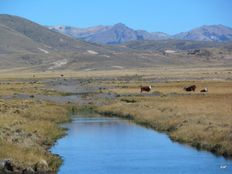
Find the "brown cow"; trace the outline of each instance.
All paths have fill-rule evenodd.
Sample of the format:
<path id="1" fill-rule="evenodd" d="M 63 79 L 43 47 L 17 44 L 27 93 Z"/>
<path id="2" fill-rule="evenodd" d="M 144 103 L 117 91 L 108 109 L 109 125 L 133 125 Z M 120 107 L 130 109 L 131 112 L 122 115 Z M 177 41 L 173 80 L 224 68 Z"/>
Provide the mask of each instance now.
<path id="1" fill-rule="evenodd" d="M 151 88 L 151 86 L 141 86 L 141 94 L 144 90 L 146 92 L 150 92 Z"/>
<path id="2" fill-rule="evenodd" d="M 185 92 L 186 91 L 189 92 L 190 91 L 194 91 L 194 93 L 196 89 L 196 85 L 190 85 L 192 86 L 184 87 Z"/>

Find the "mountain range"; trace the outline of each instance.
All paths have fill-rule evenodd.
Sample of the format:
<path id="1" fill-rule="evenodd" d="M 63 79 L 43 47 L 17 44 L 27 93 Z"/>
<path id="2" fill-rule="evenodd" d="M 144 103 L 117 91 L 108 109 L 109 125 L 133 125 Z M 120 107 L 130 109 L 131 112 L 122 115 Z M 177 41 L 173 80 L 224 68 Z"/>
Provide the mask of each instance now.
<path id="1" fill-rule="evenodd" d="M 205 41 L 217 41 L 221 42 L 226 41 L 232 41 L 232 28 L 221 25 L 205 25 L 191 30 L 186 32 L 182 32 L 174 35 L 170 35 L 162 32 L 148 32 L 144 30 L 135 30 L 121 23 L 119 23 L 112 26 L 106 26 L 100 25 L 95 27 L 85 28 L 81 28 L 66 26 L 50 26 L 48 27 L 50 30 L 57 31 L 73 38 L 84 40 L 90 42 L 102 44 L 119 44 L 132 41 L 149 40 L 161 40 L 174 39 L 182 40 Z"/>
<path id="2" fill-rule="evenodd" d="M 71 37 L 67 34 L 63 34 L 24 18 L 16 16 L 0 14 L 0 70 L 3 71 L 16 69 L 19 70 L 48 71 L 71 70 L 81 70 L 85 71 L 102 70 L 123 69 L 168 66 L 208 65 L 210 64 L 231 65 L 232 56 L 232 42 L 228 42 L 190 41 L 174 39 L 163 39 L 169 37 L 162 33 L 153 33 L 154 40 L 149 40 L 150 33 L 139 30 L 134 31 L 122 24 L 116 24 L 118 34 L 113 32 L 115 27 L 100 26 L 92 28 L 88 28 L 87 34 L 85 29 L 76 31 L 76 35 L 82 35 L 83 38 L 89 38 L 90 43 L 85 40 Z M 111 45 L 93 43 L 93 38 L 100 39 L 107 43 L 107 36 L 115 35 L 110 41 Z M 69 31 L 73 31 L 74 29 L 70 28 Z M 119 45 L 115 43 L 124 43 Z M 104 34 L 101 39 L 101 34 Z M 117 41 L 114 40 L 116 37 Z M 126 31 L 124 32 L 125 27 Z"/>
<path id="3" fill-rule="evenodd" d="M 97 43 L 102 44 L 118 44 L 131 41 L 140 40 L 160 40 L 167 39 L 170 37 L 168 34 L 160 32 L 156 32 L 150 33 L 144 30 L 135 30 L 131 28 L 130 28 L 124 24 L 120 23 L 119 23 L 112 26 L 105 26 L 101 25 L 84 29 L 85 28 L 79 28 L 67 26 L 54 26 L 47 27 L 53 31 L 57 31 L 61 33 L 69 36 L 73 38 L 85 40 L 85 41 Z"/>

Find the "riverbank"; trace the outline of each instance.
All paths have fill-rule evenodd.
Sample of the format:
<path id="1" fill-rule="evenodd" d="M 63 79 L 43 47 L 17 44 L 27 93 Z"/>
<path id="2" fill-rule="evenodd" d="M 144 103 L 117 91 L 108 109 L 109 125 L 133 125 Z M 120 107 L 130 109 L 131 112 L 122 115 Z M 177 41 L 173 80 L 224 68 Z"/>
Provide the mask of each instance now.
<path id="1" fill-rule="evenodd" d="M 20 82 L 9 81 L 1 83 L 0 92 L 1 97 L 0 102 L 0 169 L 0 173 L 4 172 L 23 173 L 38 172 L 36 173 L 45 172 L 50 172 L 55 173 L 62 162 L 61 158 L 49 152 L 49 148 L 54 144 L 56 140 L 65 134 L 65 130 L 58 126 L 59 124 L 70 120 L 68 113 L 69 109 L 67 105 L 36 99 L 34 96 L 35 94 L 60 95 L 54 91 L 49 91 L 43 87 L 42 83 Z M 30 96 L 27 98 L 19 98 L 14 96 L 24 93 Z"/>
<path id="2" fill-rule="evenodd" d="M 96 111 L 101 114 L 109 116 L 117 116 L 133 120 L 137 123 L 157 130 L 166 132 L 172 140 L 182 143 L 190 145 L 198 149 L 210 151 L 216 154 L 225 156 L 226 157 L 232 157 L 232 100 L 232 82 L 224 81 L 196 81 L 192 82 L 179 82 L 157 83 L 149 83 L 154 87 L 150 94 L 139 94 L 139 83 L 135 82 L 128 83 L 122 82 L 118 86 L 112 87 L 110 91 L 116 93 L 118 97 L 114 100 L 103 106 L 96 107 Z M 198 86 L 197 92 L 188 92 L 183 91 L 183 86 L 194 83 Z M 199 93 L 200 89 L 205 87 L 205 86 L 209 88 L 209 93 Z"/>

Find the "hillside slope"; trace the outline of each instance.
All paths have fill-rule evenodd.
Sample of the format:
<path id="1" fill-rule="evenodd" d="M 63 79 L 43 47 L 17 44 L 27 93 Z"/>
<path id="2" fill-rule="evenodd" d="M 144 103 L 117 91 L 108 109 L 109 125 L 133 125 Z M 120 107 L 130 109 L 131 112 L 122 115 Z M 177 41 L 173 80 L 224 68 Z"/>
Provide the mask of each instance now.
<path id="1" fill-rule="evenodd" d="M 138 41 L 131 41 L 121 45 L 100 45 L 80 40 L 77 40 L 52 30 L 28 20 L 20 17 L 8 15 L 0 15 L 0 66 L 1 70 L 8 70 L 18 68 L 22 70 L 45 71 L 76 70 L 92 71 L 95 70 L 112 70 L 117 69 L 124 70 L 134 68 L 141 68 L 165 66 L 207 66 L 212 65 L 228 66 L 232 59 L 231 56 L 231 43 L 222 43 L 187 41 L 173 40 L 151 41 L 142 40 Z M 125 26 L 118 24 L 116 33 L 115 30 L 107 30 L 99 36 L 95 36 L 103 40 L 108 36 L 113 34 L 113 43 L 115 38 L 119 42 L 133 39 L 138 36 L 128 27 L 125 31 Z M 121 30 L 129 35 L 126 36 L 120 34 Z M 141 35 L 142 32 L 145 35 L 143 31 L 139 31 Z M 101 37 L 101 35 L 105 35 L 106 37 Z"/>

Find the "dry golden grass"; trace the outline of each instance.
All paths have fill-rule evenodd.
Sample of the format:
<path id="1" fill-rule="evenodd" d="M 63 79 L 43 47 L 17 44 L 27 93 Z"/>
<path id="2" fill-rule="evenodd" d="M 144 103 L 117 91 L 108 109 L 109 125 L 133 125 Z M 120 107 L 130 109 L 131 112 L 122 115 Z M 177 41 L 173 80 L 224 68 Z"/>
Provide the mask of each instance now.
<path id="1" fill-rule="evenodd" d="M 48 162 L 50 170 L 54 171 L 57 170 L 62 161 L 59 157 L 55 156 L 49 152 L 48 153 L 48 148 L 60 137 L 65 134 L 65 130 L 59 127 L 58 123 L 69 121 L 68 110 L 65 105 L 60 105 L 43 101 L 40 101 L 32 98 L 30 99 L 16 99 L 12 98 L 10 99 L 0 99 L 0 159 L 11 159 L 16 164 L 22 167 L 31 166 L 42 159 L 46 160 Z M 38 89 L 41 85 L 25 83 L 21 83 L 15 84 L 10 83 L 1 85 L 1 90 L 0 95 L 13 95 L 16 91 L 20 93 L 30 94 L 34 92 L 47 93 L 47 91 L 42 89 Z M 37 86 L 38 91 L 33 87 Z"/>
<path id="2" fill-rule="evenodd" d="M 169 79 L 176 78 L 184 78 L 188 79 L 192 77 L 197 78 L 199 77 L 204 78 L 209 78 L 222 79 L 231 78 L 232 70 L 230 67 L 220 66 L 220 65 L 213 67 L 209 67 L 198 65 L 194 66 L 190 64 L 188 68 L 186 65 L 183 67 L 179 66 L 173 67 L 174 66 L 163 67 L 143 68 L 126 69 L 114 70 L 102 70 L 84 71 L 86 70 L 75 71 L 67 70 L 53 71 L 37 72 L 28 70 L 20 69 L 0 70 L 1 75 L 0 79 L 22 79 L 35 78 L 33 79 L 42 78 L 47 78 L 60 77 L 61 73 L 66 77 L 90 78 L 101 77 L 111 77 L 115 78 L 123 76 L 141 76 L 145 79 L 158 78 L 165 78 Z"/>
<path id="3" fill-rule="evenodd" d="M 115 114 L 124 117 L 131 118 L 137 122 L 161 131 L 167 131 L 172 139 L 192 145 L 200 149 L 205 149 L 227 156 L 232 156 L 232 82 L 198 81 L 196 82 L 179 82 L 159 83 L 153 84 L 153 89 L 150 94 L 152 95 L 140 94 L 139 88 L 139 84 L 130 85 L 126 87 L 122 84 L 123 88 L 119 85 L 111 90 L 116 93 L 122 96 L 107 105 L 98 107 L 98 112 L 106 114 Z M 197 92 L 190 92 L 190 93 L 183 91 L 183 87 L 190 84 L 197 84 Z M 198 91 L 205 86 L 209 88 L 209 92 L 203 94 Z"/>
<path id="4" fill-rule="evenodd" d="M 36 95 L 40 95 L 38 94 L 45 95 L 63 95 L 63 93 L 62 92 L 58 92 L 54 90 L 48 89 L 40 82 L 35 82 L 38 80 L 34 80 L 34 82 L 16 82 L 13 80 L 8 80 L 8 81 L 0 83 L 0 96 L 13 96 L 19 94 Z"/>
<path id="5" fill-rule="evenodd" d="M 29 94 L 34 94 L 38 93 L 39 89 L 44 85 L 40 84 L 30 84 L 25 82 L 25 83 L 6 82 L 5 83 L 1 83 L 0 86 L 0 95 L 13 95 L 17 93 L 22 93 L 26 91 Z"/>

